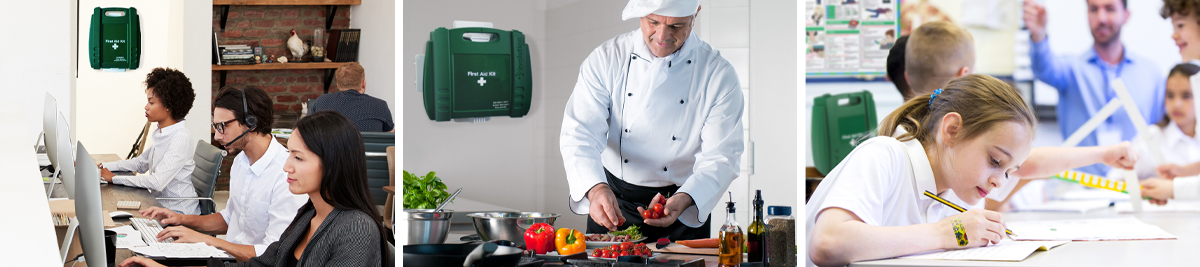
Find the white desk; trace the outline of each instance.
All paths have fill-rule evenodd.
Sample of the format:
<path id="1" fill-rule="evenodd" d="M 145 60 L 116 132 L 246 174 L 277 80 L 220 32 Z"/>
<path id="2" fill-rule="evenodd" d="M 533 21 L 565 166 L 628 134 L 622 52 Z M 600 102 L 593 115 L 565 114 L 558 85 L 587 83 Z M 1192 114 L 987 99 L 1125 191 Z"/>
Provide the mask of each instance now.
<path id="1" fill-rule="evenodd" d="M 1107 218 L 1125 216 L 1134 216 L 1146 223 L 1158 226 L 1179 238 L 1175 240 L 1113 241 L 1072 242 L 1046 252 L 1035 252 L 1022 262 L 926 260 L 900 259 L 879 260 L 853 263 L 849 266 L 1042 266 L 1200 266 L 1200 213 L 1144 213 L 1139 215 L 1117 214 L 1113 207 L 1097 210 L 1085 214 L 1033 212 L 1004 213 L 1005 221 L 1054 220 L 1099 218 Z"/>
<path id="2" fill-rule="evenodd" d="M 4 259 L 4 266 L 54 266 L 62 264 L 55 230 L 50 219 L 50 211 L 34 148 L 28 143 L 30 130 L 26 123 L 26 112 L 20 109 L 25 104 L 12 102 L 0 102 L 0 132 L 0 173 L 4 173 L 6 177 L 0 178 L 0 203 L 4 203 L 3 211 L 6 215 L 4 220 L 0 220 L 0 229 L 4 229 L 4 242 L 0 242 L 0 258 Z"/>

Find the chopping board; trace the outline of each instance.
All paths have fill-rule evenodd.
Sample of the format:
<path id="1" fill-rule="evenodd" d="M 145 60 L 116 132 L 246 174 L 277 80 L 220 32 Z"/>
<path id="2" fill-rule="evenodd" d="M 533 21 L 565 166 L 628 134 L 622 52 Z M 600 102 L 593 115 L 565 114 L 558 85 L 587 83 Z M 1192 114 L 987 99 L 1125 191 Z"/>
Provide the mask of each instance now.
<path id="1" fill-rule="evenodd" d="M 652 252 L 672 253 L 683 254 L 710 255 L 717 256 L 719 255 L 719 248 L 692 248 L 676 243 L 672 243 L 662 249 L 658 249 L 652 244 L 648 245 Z"/>

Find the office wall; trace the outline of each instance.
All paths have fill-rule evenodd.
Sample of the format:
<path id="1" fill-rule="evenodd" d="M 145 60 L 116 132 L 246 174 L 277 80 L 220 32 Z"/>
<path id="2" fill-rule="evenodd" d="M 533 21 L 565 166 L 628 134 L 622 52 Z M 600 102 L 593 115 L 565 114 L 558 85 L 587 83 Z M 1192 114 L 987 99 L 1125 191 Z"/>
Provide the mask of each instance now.
<path id="1" fill-rule="evenodd" d="M 360 43 L 360 54 L 368 56 L 359 57 L 359 62 L 366 72 L 367 94 L 386 101 L 390 110 L 395 111 L 398 87 L 395 74 L 397 66 L 404 63 L 393 61 L 397 53 L 395 37 L 396 33 L 396 1 L 388 0 L 364 0 L 360 5 L 350 7 L 350 27 L 361 29 L 368 34 L 363 34 Z M 398 117 L 392 121 L 399 124 Z"/>
<path id="2" fill-rule="evenodd" d="M 45 94 L 50 93 L 57 101 L 60 112 L 74 125 L 75 109 L 72 107 L 75 71 L 74 63 L 75 56 L 76 1 L 14 1 L 6 3 L 6 9 L 19 11 L 0 16 L 0 25 L 32 25 L 23 28 L 30 31 L 16 31 L 15 39 L 0 43 L 0 51 L 7 51 L 4 56 L 6 64 L 0 64 L 0 79 L 6 82 L 0 89 L 6 100 L 21 102 L 25 108 L 29 132 L 27 141 L 32 147 L 42 129 L 42 114 Z"/>
<path id="3" fill-rule="evenodd" d="M 77 140 L 87 143 L 90 153 L 110 153 L 125 156 L 146 122 L 144 112 L 146 100 L 144 80 L 146 75 L 156 67 L 176 68 L 188 76 L 197 94 L 196 100 L 185 120 L 193 139 L 209 141 L 211 117 L 211 96 L 206 89 L 211 87 L 211 66 L 209 53 L 211 38 L 211 23 L 207 15 L 211 14 L 211 3 L 187 3 L 181 0 L 164 1 L 148 0 L 84 0 L 79 2 L 80 10 L 78 16 L 80 37 L 76 44 L 80 47 L 76 54 L 79 67 L 75 97 L 82 101 L 76 101 L 76 122 L 70 129 L 78 136 Z M 93 7 L 137 7 L 141 22 L 142 51 L 140 68 L 123 72 L 108 72 L 91 69 L 87 61 L 87 36 Z"/>
<path id="4" fill-rule="evenodd" d="M 547 91 L 542 80 L 545 76 L 543 57 L 546 47 L 544 33 L 544 2 L 527 0 L 523 1 L 459 1 L 405 1 L 403 20 L 403 61 L 395 64 L 405 64 L 406 68 L 398 87 L 404 102 L 402 113 L 403 129 L 403 169 L 423 175 L 435 170 L 451 190 L 462 188 L 461 197 L 525 211 L 539 210 L 538 204 L 541 196 L 543 157 L 548 142 L 544 135 L 546 113 L 562 112 L 543 104 Z M 529 114 L 521 118 L 493 117 L 488 123 L 433 122 L 427 118 L 421 96 L 414 83 L 415 73 L 411 68 L 414 55 L 424 53 L 425 42 L 429 40 L 429 32 L 439 27 L 451 27 L 454 20 L 482 21 L 494 23 L 495 28 L 506 30 L 518 30 L 524 33 L 529 44 L 533 69 L 532 105 Z"/>
<path id="5" fill-rule="evenodd" d="M 746 151 L 754 154 L 754 172 L 750 174 L 748 198 L 752 199 L 754 190 L 761 188 L 765 205 L 792 206 L 796 212 L 801 210 L 796 204 L 803 191 L 799 191 L 797 185 L 801 175 L 796 165 L 799 161 L 797 150 L 797 111 L 799 103 L 795 101 L 802 90 L 799 84 L 803 78 L 794 76 L 801 63 L 790 59 L 797 58 L 799 44 L 796 7 L 802 3 L 797 1 L 763 1 L 750 4 L 749 38 L 750 52 L 749 62 L 750 80 L 755 89 L 750 93 L 749 118 L 753 126 L 749 136 L 754 143 L 753 150 Z M 747 216 L 752 215 L 753 209 L 746 209 Z M 750 201 L 744 207 L 751 207 Z"/>

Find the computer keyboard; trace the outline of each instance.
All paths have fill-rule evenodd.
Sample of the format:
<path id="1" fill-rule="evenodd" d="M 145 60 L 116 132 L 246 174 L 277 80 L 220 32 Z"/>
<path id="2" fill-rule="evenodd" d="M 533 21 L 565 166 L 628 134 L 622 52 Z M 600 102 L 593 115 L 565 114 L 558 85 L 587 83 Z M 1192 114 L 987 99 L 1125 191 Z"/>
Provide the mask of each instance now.
<path id="1" fill-rule="evenodd" d="M 141 205 L 140 201 L 118 201 L 116 205 L 118 209 L 140 209 L 140 205 Z"/>
<path id="2" fill-rule="evenodd" d="M 162 243 L 172 243 L 174 239 L 170 238 L 166 239 L 161 242 L 157 240 L 157 236 L 164 228 L 156 221 L 143 218 L 130 218 L 132 225 L 141 235 L 144 241 L 149 244 Z"/>

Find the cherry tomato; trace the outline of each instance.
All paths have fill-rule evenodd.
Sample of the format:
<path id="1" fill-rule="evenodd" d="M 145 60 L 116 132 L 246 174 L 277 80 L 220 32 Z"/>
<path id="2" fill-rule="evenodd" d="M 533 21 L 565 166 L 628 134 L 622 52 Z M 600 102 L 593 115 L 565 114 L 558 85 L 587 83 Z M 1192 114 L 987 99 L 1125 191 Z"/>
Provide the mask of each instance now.
<path id="1" fill-rule="evenodd" d="M 591 255 L 591 257 L 602 257 L 603 255 L 603 250 L 599 249 L 595 249 Z"/>
<path id="2" fill-rule="evenodd" d="M 624 250 L 629 250 L 633 247 L 632 246 L 631 242 L 624 242 L 620 244 L 621 249 Z"/>
<path id="3" fill-rule="evenodd" d="M 642 213 L 642 217 L 646 218 L 648 219 L 652 217 L 652 211 L 650 210 L 643 210 Z"/>
<path id="4" fill-rule="evenodd" d="M 618 255 L 621 256 L 628 256 L 630 255 L 628 251 L 623 251 Z"/>
<path id="5" fill-rule="evenodd" d="M 668 197 L 664 196 L 660 198 L 658 203 L 665 205 L 667 202 L 667 198 Z"/>
<path id="6" fill-rule="evenodd" d="M 651 208 L 654 212 L 654 213 L 663 214 L 664 204 L 659 203 L 655 203 Z"/>

